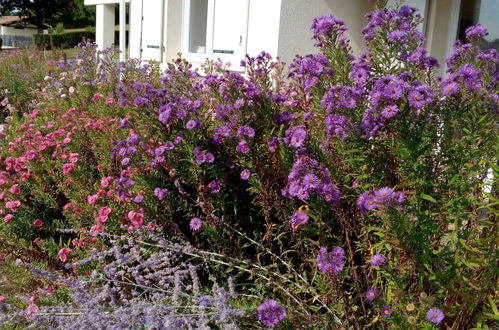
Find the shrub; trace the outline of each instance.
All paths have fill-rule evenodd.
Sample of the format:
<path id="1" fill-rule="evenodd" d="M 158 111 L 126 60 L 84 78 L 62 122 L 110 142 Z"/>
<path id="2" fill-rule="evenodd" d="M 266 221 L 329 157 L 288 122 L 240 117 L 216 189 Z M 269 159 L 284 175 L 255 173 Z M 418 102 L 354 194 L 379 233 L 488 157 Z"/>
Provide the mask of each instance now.
<path id="1" fill-rule="evenodd" d="M 319 54 L 296 57 L 288 69 L 265 52 L 242 62 L 246 75 L 230 71 L 223 63 L 207 61 L 199 74 L 185 60 L 177 59 L 162 73 L 157 66 L 141 66 L 135 61 L 118 64 L 111 49 L 96 56 L 92 45 L 85 45 L 75 61 L 61 62 L 46 76 L 36 94 L 38 109 L 12 119 L 2 145 L 2 179 L 5 227 L 13 234 L 35 238 L 40 249 L 75 268 L 79 258 L 92 258 L 92 248 L 106 250 L 105 234 L 131 237 L 141 229 L 160 230 L 165 240 L 194 248 L 192 264 L 207 271 L 201 282 L 219 282 L 230 274 L 251 293 L 249 299 L 237 298 L 232 304 L 258 309 L 258 318 L 268 326 L 282 320 L 281 328 L 330 327 L 428 328 L 438 324 L 458 329 L 493 322 L 495 305 L 491 298 L 496 285 L 495 218 L 497 214 L 497 77 L 499 56 L 496 50 L 480 50 L 478 44 L 485 31 L 477 26 L 467 31 L 469 44 L 458 42 L 447 64 L 450 73 L 444 78 L 437 76 L 438 61 L 426 55 L 415 9 L 405 6 L 398 9 L 380 9 L 366 16 L 369 21 L 363 32 L 368 51 L 355 58 L 350 48 L 344 22 L 332 16 L 318 17 L 311 25 Z M 135 276 L 131 270 L 124 270 L 121 276 Z M 43 226 L 34 225 L 40 215 Z M 107 273 L 94 265 L 97 274 Z"/>

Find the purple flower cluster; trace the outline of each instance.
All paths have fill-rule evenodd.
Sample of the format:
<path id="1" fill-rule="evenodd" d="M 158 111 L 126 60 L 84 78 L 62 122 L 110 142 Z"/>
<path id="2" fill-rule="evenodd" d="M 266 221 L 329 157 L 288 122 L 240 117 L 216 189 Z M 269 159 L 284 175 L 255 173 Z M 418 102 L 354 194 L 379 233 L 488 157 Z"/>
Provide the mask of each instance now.
<path id="1" fill-rule="evenodd" d="M 475 25 L 467 28 L 465 31 L 466 38 L 471 41 L 476 40 L 478 40 L 488 35 L 487 29 L 483 26 L 481 24 L 477 24 Z"/>
<path id="2" fill-rule="evenodd" d="M 340 192 L 334 183 L 330 180 L 330 173 L 328 169 L 317 161 L 305 155 L 303 155 L 296 160 L 288 177 L 288 183 L 282 191 L 283 196 L 290 198 L 295 197 L 306 201 L 310 196 L 311 193 L 317 193 L 325 202 L 336 202 L 339 200 Z"/>
<path id="3" fill-rule="evenodd" d="M 210 152 L 202 151 L 203 150 L 199 147 L 196 147 L 193 151 L 194 156 L 195 154 L 195 162 L 198 164 L 208 163 L 212 163 L 216 160 L 215 159 L 214 155 Z"/>
<path id="4" fill-rule="evenodd" d="M 331 15 L 327 15 L 325 16 L 318 17 L 313 20 L 311 28 L 313 33 L 313 38 L 317 40 L 316 47 L 322 47 L 325 43 L 325 41 L 329 39 L 334 40 L 339 37 L 342 37 L 347 29 L 345 25 L 344 21 Z"/>
<path id="5" fill-rule="evenodd" d="M 331 275 L 335 275 L 342 271 L 344 267 L 345 263 L 345 251 L 340 247 L 334 247 L 331 252 L 328 252 L 327 248 L 323 247 L 319 250 L 317 257 L 317 266 L 319 270 L 323 273 Z"/>
<path id="6" fill-rule="evenodd" d="M 282 307 L 278 305 L 277 301 L 269 299 L 265 301 L 265 302 L 258 306 L 257 311 L 258 315 L 258 320 L 264 324 L 267 328 L 273 328 L 279 324 L 286 316 L 286 310 Z"/>
<path id="7" fill-rule="evenodd" d="M 418 22 L 418 16 L 414 15 L 417 9 L 404 5 L 399 10 L 393 9 L 385 9 L 377 10 L 364 16 L 368 19 L 368 23 L 362 31 L 364 39 L 368 42 L 375 40 L 378 35 L 386 33 L 390 42 L 399 44 L 399 46 L 414 44 L 422 46 L 424 39 L 424 35 L 416 29 Z"/>
<path id="8" fill-rule="evenodd" d="M 357 88 L 350 86 L 335 85 L 330 88 L 325 94 L 321 101 L 321 105 L 326 108 L 328 114 L 334 111 L 342 110 L 347 109 L 352 109 L 357 106 L 357 102 L 360 96 L 360 92 Z"/>
<path id="9" fill-rule="evenodd" d="M 363 193 L 358 197 L 357 202 L 357 206 L 363 215 L 367 210 L 384 209 L 396 206 L 405 202 L 406 198 L 404 192 L 395 192 L 392 188 L 388 187 L 384 187 L 374 192 Z"/>
<path id="10" fill-rule="evenodd" d="M 318 84 L 323 75 L 331 75 L 335 72 L 329 68 L 330 64 L 328 58 L 322 54 L 315 54 L 313 55 L 308 55 L 304 57 L 300 56 L 297 56 L 289 67 L 290 71 L 288 78 L 294 78 L 300 80 L 303 88 L 306 92 L 310 92 L 311 89 Z"/>

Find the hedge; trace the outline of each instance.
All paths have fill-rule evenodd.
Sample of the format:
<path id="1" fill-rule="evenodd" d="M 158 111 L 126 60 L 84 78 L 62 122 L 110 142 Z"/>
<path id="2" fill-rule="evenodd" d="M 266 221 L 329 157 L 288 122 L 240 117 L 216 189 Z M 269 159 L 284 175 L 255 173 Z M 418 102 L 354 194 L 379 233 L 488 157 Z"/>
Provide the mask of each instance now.
<path id="1" fill-rule="evenodd" d="M 88 39 L 95 40 L 95 32 L 82 31 L 80 32 L 68 32 L 60 34 L 36 34 L 32 37 L 37 48 L 45 50 L 60 48 L 64 49 L 67 48 L 72 48 L 78 45 L 82 41 Z"/>
<path id="2" fill-rule="evenodd" d="M 48 50 L 60 48 L 61 49 L 73 48 L 79 44 L 83 39 L 89 39 L 93 41 L 95 40 L 95 32 L 82 31 L 80 32 L 67 32 L 60 34 L 35 34 L 33 37 L 34 43 L 38 49 Z M 118 46 L 119 35 L 119 31 L 115 31 L 114 41 L 115 39 Z M 128 44 L 129 36 L 127 32 L 126 37 L 126 44 Z"/>

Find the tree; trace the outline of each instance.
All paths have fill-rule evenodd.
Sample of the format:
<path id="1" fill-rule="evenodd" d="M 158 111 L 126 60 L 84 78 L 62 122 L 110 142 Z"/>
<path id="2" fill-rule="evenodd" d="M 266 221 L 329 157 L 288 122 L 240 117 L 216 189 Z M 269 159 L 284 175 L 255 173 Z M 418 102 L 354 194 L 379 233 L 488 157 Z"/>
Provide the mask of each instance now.
<path id="1" fill-rule="evenodd" d="M 74 0 L 0 0 L 0 4 L 2 11 L 6 10 L 12 12 L 16 12 L 20 16 L 28 16 L 40 31 L 44 28 L 44 23 L 56 14 L 65 9 L 72 6 L 74 4 Z"/>
<path id="2" fill-rule="evenodd" d="M 65 28 L 79 28 L 91 26 L 91 27 L 95 27 L 95 6 L 84 6 L 84 0 L 73 0 L 71 6 L 68 6 L 52 16 L 47 21 L 48 24 L 54 26 L 58 23 L 62 23 Z"/>

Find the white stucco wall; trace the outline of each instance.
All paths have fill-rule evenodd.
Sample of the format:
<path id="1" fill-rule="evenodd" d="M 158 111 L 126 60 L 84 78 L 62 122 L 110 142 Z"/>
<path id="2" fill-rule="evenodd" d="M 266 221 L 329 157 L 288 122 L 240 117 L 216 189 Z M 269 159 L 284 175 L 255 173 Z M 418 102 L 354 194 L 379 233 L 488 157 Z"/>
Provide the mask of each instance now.
<path id="1" fill-rule="evenodd" d="M 247 46 L 247 53 L 251 56 L 257 56 L 261 51 L 265 51 L 269 53 L 274 57 L 278 55 L 279 27 L 280 23 L 281 3 L 289 0 L 250 0 L 249 9 L 248 27 Z"/>
<path id="2" fill-rule="evenodd" d="M 318 52 L 313 45 L 312 34 L 310 28 L 313 18 L 324 15 L 331 14 L 342 19 L 346 22 L 351 41 L 351 45 L 355 53 L 360 53 L 364 48 L 362 41 L 361 31 L 366 22 L 363 16 L 368 12 L 372 11 L 374 7 L 372 2 L 365 0 L 284 0 L 281 7 L 278 50 L 278 53 L 282 60 L 289 63 L 296 54 L 304 55 Z"/>

